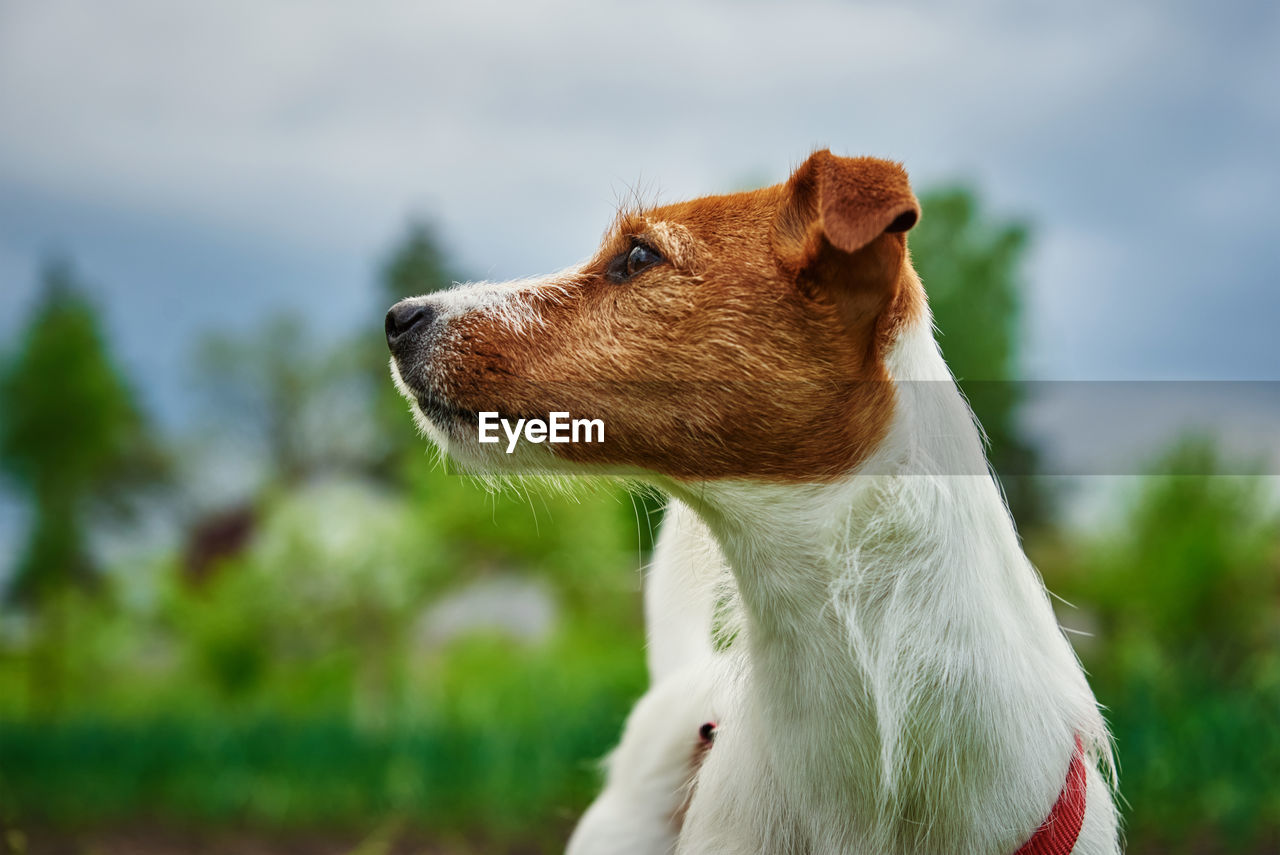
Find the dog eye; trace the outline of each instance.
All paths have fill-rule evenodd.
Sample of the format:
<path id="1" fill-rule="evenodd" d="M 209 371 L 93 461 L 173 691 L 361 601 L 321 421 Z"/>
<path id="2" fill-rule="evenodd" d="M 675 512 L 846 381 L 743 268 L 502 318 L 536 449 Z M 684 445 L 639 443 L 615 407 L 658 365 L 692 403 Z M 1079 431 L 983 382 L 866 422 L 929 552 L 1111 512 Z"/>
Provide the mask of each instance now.
<path id="1" fill-rule="evenodd" d="M 644 269 L 661 262 L 662 258 L 657 252 L 642 244 L 637 244 L 628 252 L 625 268 L 626 276 L 633 276 Z"/>
<path id="2" fill-rule="evenodd" d="M 616 281 L 623 281 L 632 277 L 647 269 L 664 261 L 663 257 L 656 251 L 644 244 L 636 243 L 625 254 L 618 257 L 610 267 L 609 276 Z"/>

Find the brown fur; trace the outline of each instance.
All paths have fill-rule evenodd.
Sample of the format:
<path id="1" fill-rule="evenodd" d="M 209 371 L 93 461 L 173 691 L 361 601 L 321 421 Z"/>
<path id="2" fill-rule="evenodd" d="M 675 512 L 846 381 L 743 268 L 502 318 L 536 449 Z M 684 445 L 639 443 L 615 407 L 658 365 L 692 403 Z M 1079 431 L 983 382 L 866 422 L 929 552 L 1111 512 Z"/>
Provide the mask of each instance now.
<path id="1" fill-rule="evenodd" d="M 544 289 L 526 296 L 544 323 L 518 331 L 490 314 L 476 313 L 453 321 L 462 334 L 430 356 L 441 378 L 437 392 L 463 411 L 497 410 L 509 416 L 540 416 L 560 410 L 605 421 L 606 442 L 547 446 L 553 453 L 575 463 L 654 472 L 680 479 L 741 477 L 785 481 L 824 481 L 836 478 L 864 459 L 885 434 L 894 399 L 882 357 L 900 326 L 923 311 L 923 294 L 907 258 L 905 233 L 920 214 L 905 173 L 897 164 L 870 158 L 840 158 L 819 150 L 786 183 L 750 192 L 707 197 L 620 217 L 593 260 L 561 282 L 567 294 Z M 609 277 L 610 263 L 638 240 L 659 252 L 666 260 L 621 283 Z"/>

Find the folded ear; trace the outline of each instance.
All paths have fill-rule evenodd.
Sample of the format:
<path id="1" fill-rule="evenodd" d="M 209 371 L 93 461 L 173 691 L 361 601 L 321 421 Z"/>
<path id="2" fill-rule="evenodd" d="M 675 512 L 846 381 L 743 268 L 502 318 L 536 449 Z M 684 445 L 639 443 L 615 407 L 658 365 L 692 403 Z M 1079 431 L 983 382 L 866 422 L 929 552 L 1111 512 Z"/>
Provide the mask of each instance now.
<path id="1" fill-rule="evenodd" d="M 819 150 L 798 168 L 785 185 L 773 236 L 774 248 L 782 264 L 796 272 L 817 259 L 826 244 L 845 253 L 856 253 L 882 235 L 906 232 L 918 221 L 920 209 L 901 164 L 870 157 L 849 158 L 834 156 L 827 150 Z"/>

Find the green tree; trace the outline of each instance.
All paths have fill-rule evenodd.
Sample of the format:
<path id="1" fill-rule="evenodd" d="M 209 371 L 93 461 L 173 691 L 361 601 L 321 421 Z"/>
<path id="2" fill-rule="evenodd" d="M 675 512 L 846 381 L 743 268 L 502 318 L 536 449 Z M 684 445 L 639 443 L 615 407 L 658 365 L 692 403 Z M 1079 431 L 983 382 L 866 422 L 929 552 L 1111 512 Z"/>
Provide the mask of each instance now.
<path id="1" fill-rule="evenodd" d="M 1240 678 L 1242 669 L 1266 654 L 1280 664 L 1280 521 L 1269 496 L 1267 479 L 1255 474 L 1221 475 L 1233 469 L 1209 439 L 1191 435 L 1180 440 L 1150 467 L 1151 475 L 1141 480 L 1121 529 L 1095 549 L 1086 597 L 1106 606 L 1107 635 L 1118 638 L 1128 650 L 1140 641 L 1165 655 L 1168 675 L 1196 667 L 1226 683 Z M 1121 657 L 1099 665 L 1104 673 L 1124 664 Z"/>
<path id="2" fill-rule="evenodd" d="M 1280 728 L 1280 529 L 1272 477 L 1219 473 L 1247 471 L 1222 456 L 1208 439 L 1188 436 L 1173 446 L 1137 482 L 1105 531 L 1066 552 L 1066 561 L 1045 574 L 1053 588 L 1078 607 L 1093 631 L 1078 645 L 1098 698 L 1105 707 L 1121 763 L 1121 790 L 1129 804 L 1125 824 L 1132 851 L 1189 851 L 1186 841 L 1198 841 L 1199 851 L 1263 852 L 1280 831 Z"/>
<path id="3" fill-rule="evenodd" d="M 110 354 L 95 307 L 82 294 L 70 263 L 53 260 L 42 273 L 43 291 L 15 354 L 0 373 L 0 468 L 28 499 L 34 511 L 31 535 L 8 592 L 10 599 L 35 606 L 45 595 L 66 587 L 91 583 L 93 571 L 86 544 L 87 519 L 95 509 L 127 514 L 129 492 L 162 479 L 165 463 L 130 387 Z"/>
<path id="4" fill-rule="evenodd" d="M 68 591 L 93 587 L 97 576 L 88 544 L 88 530 L 94 514 L 125 515 L 132 509 L 127 498 L 141 488 L 162 480 L 166 463 L 128 384 L 109 351 L 95 307 L 83 295 L 68 261 L 49 262 L 42 275 L 42 293 L 16 350 L 0 372 L 0 469 L 31 505 L 31 530 L 6 594 L 7 600 L 28 609 L 39 619 L 42 655 L 32 659 L 33 696 L 55 705 L 65 651 L 62 601 Z"/>
<path id="5" fill-rule="evenodd" d="M 989 438 L 991 462 L 1000 476 L 1014 515 L 1025 529 L 1043 519 L 1046 498 L 1041 484 L 1034 476 L 1038 456 L 1018 425 L 1019 410 L 1024 401 L 1021 329 L 1021 269 L 1029 239 L 1029 228 L 1024 222 L 999 220 L 986 213 L 972 190 L 948 187 L 921 195 L 923 218 L 910 237 L 911 256 L 928 293 L 940 337 L 941 348 Z"/>
<path id="6" fill-rule="evenodd" d="M 410 447 L 423 447 L 408 415 L 408 407 L 390 383 L 387 350 L 381 334 L 382 312 L 399 299 L 449 287 L 455 277 L 433 226 L 415 220 L 387 258 L 377 279 L 378 324 L 364 329 L 355 341 L 325 349 L 296 317 L 281 315 L 269 319 L 257 328 L 241 334 L 215 333 L 202 340 L 196 355 L 198 381 L 210 407 L 210 420 L 265 457 L 270 478 L 286 485 L 296 484 L 319 472 L 334 469 L 369 472 L 384 480 L 401 480 L 400 455 Z"/>
<path id="7" fill-rule="evenodd" d="M 242 447 L 252 449 L 264 458 L 267 478 L 291 486 L 324 470 L 365 468 L 372 439 L 365 415 L 368 408 L 362 393 L 360 357 L 349 347 L 323 348 L 296 317 L 281 315 L 266 319 L 259 327 L 240 334 L 214 333 L 203 338 L 196 353 L 198 385 L 210 406 L 209 423 L 218 425 L 220 439 L 231 437 Z"/>

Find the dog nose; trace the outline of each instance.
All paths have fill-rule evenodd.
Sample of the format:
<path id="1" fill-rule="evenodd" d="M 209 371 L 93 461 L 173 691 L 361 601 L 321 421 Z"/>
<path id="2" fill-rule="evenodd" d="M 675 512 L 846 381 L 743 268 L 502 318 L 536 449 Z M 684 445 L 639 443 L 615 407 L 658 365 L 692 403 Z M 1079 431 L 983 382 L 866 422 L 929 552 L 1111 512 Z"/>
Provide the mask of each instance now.
<path id="1" fill-rule="evenodd" d="M 386 315 L 384 324 L 388 347 L 394 347 L 396 343 L 418 326 L 429 324 L 435 315 L 434 309 L 426 303 L 412 300 L 405 300 L 395 304 Z"/>

